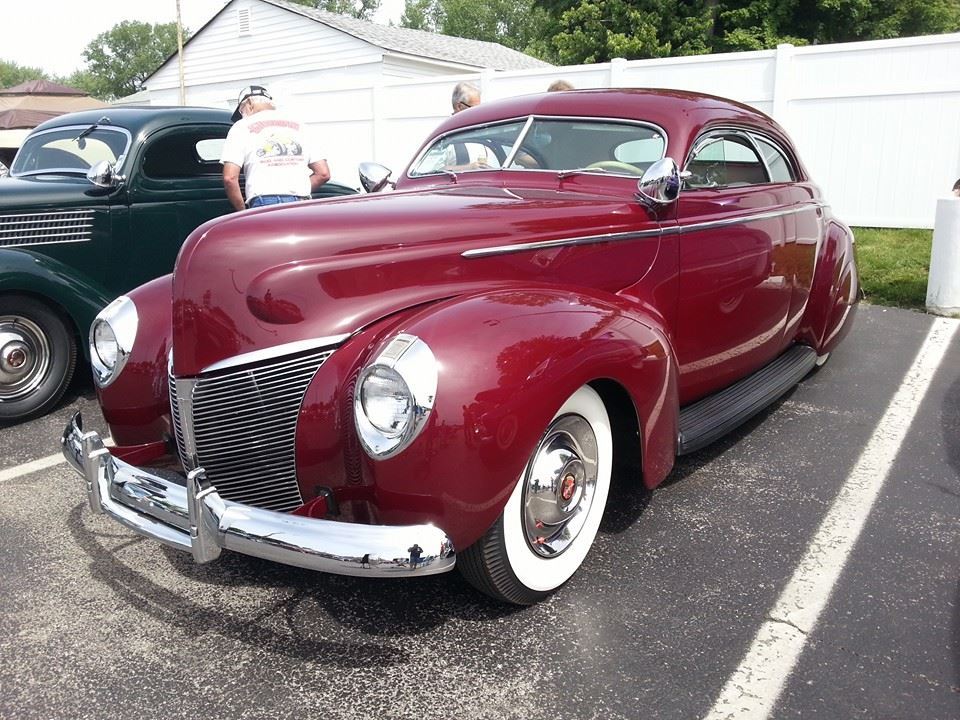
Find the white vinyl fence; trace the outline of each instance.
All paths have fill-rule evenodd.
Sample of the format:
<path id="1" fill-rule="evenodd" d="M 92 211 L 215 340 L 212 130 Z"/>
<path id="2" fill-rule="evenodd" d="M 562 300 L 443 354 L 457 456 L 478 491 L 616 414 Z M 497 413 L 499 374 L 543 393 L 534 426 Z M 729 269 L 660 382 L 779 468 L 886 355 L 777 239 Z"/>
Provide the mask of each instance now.
<path id="1" fill-rule="evenodd" d="M 916 38 L 804 47 L 782 45 L 775 50 L 639 61 L 618 60 L 605 64 L 402 81 L 374 86 L 311 87 L 291 82 L 274 90 L 281 103 L 309 121 L 322 141 L 335 179 L 357 185 L 356 164 L 363 160 L 377 160 L 399 174 L 433 128 L 450 113 L 450 93 L 457 80 L 469 79 L 479 83 L 484 101 L 520 94 L 542 92 L 555 79 L 564 78 L 578 87 L 656 87 L 700 91 L 740 100 L 774 117 L 791 134 L 804 161 L 840 218 L 853 225 L 885 227 L 933 227 L 937 198 L 947 195 L 960 170 L 960 33 Z"/>

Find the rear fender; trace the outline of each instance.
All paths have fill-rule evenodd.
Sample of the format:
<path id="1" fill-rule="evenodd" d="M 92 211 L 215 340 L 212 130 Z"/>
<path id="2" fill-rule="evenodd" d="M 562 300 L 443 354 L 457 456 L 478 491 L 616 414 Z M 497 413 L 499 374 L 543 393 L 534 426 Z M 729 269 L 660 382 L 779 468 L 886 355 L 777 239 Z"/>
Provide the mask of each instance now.
<path id="1" fill-rule="evenodd" d="M 354 486 L 343 489 L 350 498 L 365 499 L 372 509 L 367 521 L 387 523 L 434 522 L 451 535 L 458 548 L 475 542 L 496 519 L 547 425 L 562 403 L 579 387 L 590 382 L 615 382 L 628 393 L 639 419 L 640 436 L 635 452 L 642 456 L 643 480 L 650 488 L 660 482 L 673 465 L 677 428 L 677 387 L 675 358 L 663 331 L 617 296 L 596 297 L 586 293 L 514 288 L 440 302 L 410 316 L 364 354 L 372 359 L 397 332 L 414 334 L 429 345 L 437 361 L 439 376 L 436 403 L 425 428 L 408 448 L 388 460 L 373 460 L 361 451 Z M 341 422 L 353 424 L 349 402 L 343 402 Z"/>
<path id="2" fill-rule="evenodd" d="M 849 228 L 835 219 L 830 219 L 828 225 L 825 242 L 821 248 L 809 301 L 798 334 L 798 339 L 814 348 L 820 356 L 829 353 L 845 337 L 851 326 L 860 295 L 859 279 L 855 259 L 853 232 Z"/>

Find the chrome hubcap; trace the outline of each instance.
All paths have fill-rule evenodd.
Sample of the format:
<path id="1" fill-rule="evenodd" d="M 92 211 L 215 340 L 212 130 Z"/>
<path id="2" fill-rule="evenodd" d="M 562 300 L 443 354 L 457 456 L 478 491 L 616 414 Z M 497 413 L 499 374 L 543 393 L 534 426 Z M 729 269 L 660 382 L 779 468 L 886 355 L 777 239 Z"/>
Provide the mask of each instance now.
<path id="1" fill-rule="evenodd" d="M 0 401 L 9 401 L 16 400 L 33 392 L 42 382 L 50 367 L 50 347 L 46 336 L 39 326 L 27 318 L 16 316 L 0 316 Z"/>
<path id="2" fill-rule="evenodd" d="M 586 521 L 594 496 L 597 478 L 597 441 L 590 424 L 579 415 L 566 415 L 555 420 L 547 430 L 528 467 L 523 484 L 523 526 L 526 539 L 533 552 L 543 557 L 554 557 L 560 554 L 574 541 Z"/>

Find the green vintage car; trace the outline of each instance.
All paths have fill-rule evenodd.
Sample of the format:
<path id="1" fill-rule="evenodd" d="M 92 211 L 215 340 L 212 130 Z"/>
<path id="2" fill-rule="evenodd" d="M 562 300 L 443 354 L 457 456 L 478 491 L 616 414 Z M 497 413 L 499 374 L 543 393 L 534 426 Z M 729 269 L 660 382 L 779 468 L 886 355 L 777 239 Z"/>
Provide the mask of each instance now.
<path id="1" fill-rule="evenodd" d="M 232 211 L 223 190 L 219 154 L 231 123 L 229 110 L 185 107 L 132 107 L 101 109 L 68 114 L 43 123 L 26 138 L 10 169 L 10 176 L 0 179 L 0 422 L 18 421 L 45 413 L 55 405 L 68 386 L 79 358 L 88 355 L 87 331 L 96 314 L 115 297 L 171 270 L 179 248 L 189 233 L 204 222 Z M 314 197 L 349 194 L 355 190 L 329 182 Z"/>

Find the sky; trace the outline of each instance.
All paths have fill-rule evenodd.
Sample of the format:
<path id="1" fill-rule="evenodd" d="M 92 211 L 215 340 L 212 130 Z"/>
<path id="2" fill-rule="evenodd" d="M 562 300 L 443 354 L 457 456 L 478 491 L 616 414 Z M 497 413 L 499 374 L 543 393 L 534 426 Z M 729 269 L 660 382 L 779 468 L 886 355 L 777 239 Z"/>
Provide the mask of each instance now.
<path id="1" fill-rule="evenodd" d="M 174 22 L 176 18 L 176 0 L 0 0 L 3 33 L 0 37 L 0 59 L 31 67 L 38 67 L 52 75 L 67 76 L 84 66 L 82 52 L 96 36 L 124 20 L 135 20 L 152 23 Z M 185 27 L 195 32 L 226 4 L 226 0 L 180 0 L 182 21 Z M 397 25 L 404 6 L 404 0 L 382 0 L 376 20 L 385 23 L 392 19 Z"/>

